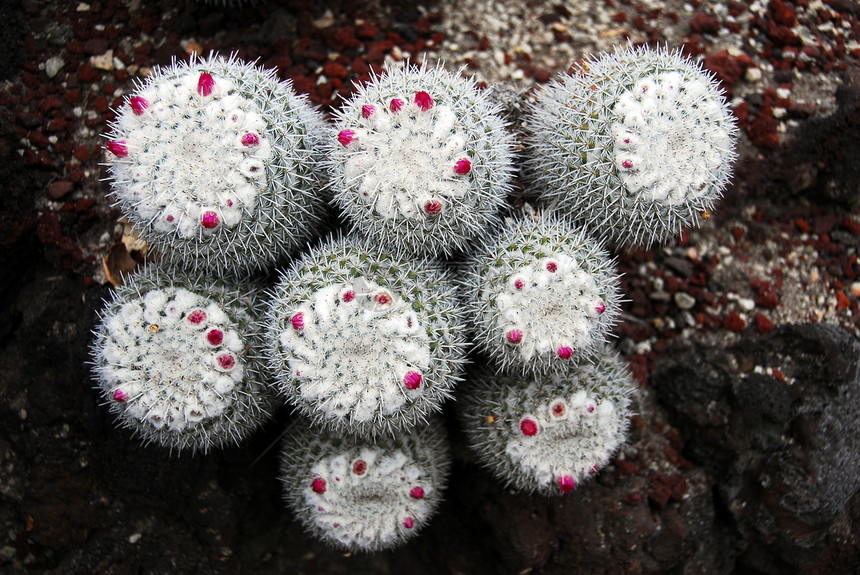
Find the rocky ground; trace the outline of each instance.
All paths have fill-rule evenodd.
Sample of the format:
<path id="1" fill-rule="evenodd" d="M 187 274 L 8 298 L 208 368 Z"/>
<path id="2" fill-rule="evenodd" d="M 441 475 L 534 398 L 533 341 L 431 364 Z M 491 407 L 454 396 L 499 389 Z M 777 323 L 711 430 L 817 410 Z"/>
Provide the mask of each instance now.
<path id="1" fill-rule="evenodd" d="M 424 3 L 272 1 L 228 8 L 194 2 L 5 0 L 0 3 L 0 83 L 0 258 L 4 272 L 0 278 L 0 413 L 0 572 L 13 573 L 847 573 L 860 570 L 860 455 L 860 375 L 858 249 L 860 245 L 860 6 L 848 0 L 788 0 L 679 2 L 620 0 Z M 327 110 L 385 61 L 427 57 L 491 83 L 529 90 L 578 59 L 629 40 L 681 48 L 720 78 L 742 130 L 734 182 L 706 225 L 660 249 L 618 254 L 627 299 L 617 342 L 640 384 L 629 442 L 594 480 L 565 497 L 543 498 L 508 492 L 472 462 L 451 420 L 456 459 L 446 501 L 432 526 L 401 550 L 349 557 L 308 539 L 281 502 L 275 444 L 289 416 L 286 409 L 241 448 L 199 456 L 171 456 L 116 429 L 92 386 L 86 351 L 102 299 L 109 296 L 108 271 L 122 265 L 123 229 L 107 197 L 100 137 L 126 93 L 155 66 L 213 50 L 259 60 Z"/>

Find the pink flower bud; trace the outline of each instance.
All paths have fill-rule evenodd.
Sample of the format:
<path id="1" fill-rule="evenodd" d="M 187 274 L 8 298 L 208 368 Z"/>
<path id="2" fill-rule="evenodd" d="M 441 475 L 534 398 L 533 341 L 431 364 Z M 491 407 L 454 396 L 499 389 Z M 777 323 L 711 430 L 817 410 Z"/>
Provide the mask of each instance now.
<path id="1" fill-rule="evenodd" d="M 348 291 L 344 293 L 342 297 L 342 301 L 345 303 L 349 303 L 355 299 L 355 294 L 352 290 L 348 290 Z"/>
<path id="2" fill-rule="evenodd" d="M 235 365 L 235 361 L 234 357 L 230 354 L 224 354 L 217 357 L 218 361 L 221 367 L 226 370 L 232 369 Z"/>
<path id="3" fill-rule="evenodd" d="M 399 112 L 402 108 L 404 104 L 403 100 L 396 98 L 391 100 L 389 107 L 390 111 L 393 113 Z"/>
<path id="4" fill-rule="evenodd" d="M 412 518 L 410 517 L 406 517 L 403 523 L 405 527 L 410 529 L 413 527 L 414 523 Z"/>
<path id="5" fill-rule="evenodd" d="M 633 161 L 629 159 L 627 159 L 622 162 L 622 166 L 626 169 L 631 169 L 633 166 Z"/>
<path id="6" fill-rule="evenodd" d="M 454 172 L 459 175 L 467 175 L 471 170 L 471 164 L 470 160 L 464 158 L 457 161 L 454 167 Z"/>
<path id="7" fill-rule="evenodd" d="M 424 207 L 424 211 L 429 215 L 436 215 L 440 213 L 442 209 L 442 204 L 438 201 L 432 200 L 425 203 Z"/>
<path id="8" fill-rule="evenodd" d="M 188 316 L 187 320 L 193 324 L 198 325 L 207 319 L 206 313 L 202 310 L 193 310 Z"/>
<path id="9" fill-rule="evenodd" d="M 566 360 L 571 358 L 573 354 L 573 349 L 568 346 L 562 346 L 558 348 L 557 353 L 560 358 Z"/>
<path id="10" fill-rule="evenodd" d="M 434 102 L 430 95 L 425 91 L 420 91 L 415 94 L 414 102 L 422 111 L 426 111 L 433 107 Z"/>
<path id="11" fill-rule="evenodd" d="M 548 262 L 546 265 L 546 269 L 551 273 L 555 273 L 557 270 L 557 264 L 554 262 Z"/>
<path id="12" fill-rule="evenodd" d="M 568 493 L 576 489 L 575 481 L 572 476 L 566 475 L 558 477 L 558 483 L 562 493 Z"/>
<path id="13" fill-rule="evenodd" d="M 367 119 L 371 117 L 375 111 L 375 107 L 372 105 L 363 105 L 361 110 L 361 114 L 364 119 Z"/>
<path id="14" fill-rule="evenodd" d="M 292 316 L 291 321 L 292 326 L 295 330 L 299 331 L 303 330 L 304 326 L 303 312 L 298 312 Z"/>
<path id="15" fill-rule="evenodd" d="M 353 469 L 353 473 L 357 475 L 362 475 L 366 472 L 367 466 L 366 462 L 360 459 L 354 462 Z"/>
<path id="16" fill-rule="evenodd" d="M 323 478 L 317 477 L 312 482 L 311 486 L 313 491 L 318 494 L 323 494 L 326 490 L 326 482 Z"/>
<path id="17" fill-rule="evenodd" d="M 119 158 L 123 158 L 127 157 L 128 153 L 127 145 L 125 141 L 121 140 L 114 141 L 108 142 L 106 146 L 107 150 Z"/>
<path id="18" fill-rule="evenodd" d="M 213 329 L 208 332 L 206 337 L 208 341 L 211 345 L 216 346 L 220 345 L 223 341 L 224 334 L 221 330 L 217 329 Z"/>
<path id="19" fill-rule="evenodd" d="M 506 335 L 507 341 L 513 344 L 517 344 L 521 342 L 523 337 L 522 330 L 514 329 L 509 331 Z"/>
<path id="20" fill-rule="evenodd" d="M 414 486 L 410 491 L 410 497 L 416 499 L 422 499 L 424 496 L 424 491 L 422 487 L 420 486 Z"/>
<path id="21" fill-rule="evenodd" d="M 605 304 L 601 300 L 595 307 L 595 309 L 598 314 L 601 314 L 605 312 L 606 308 Z"/>
<path id="22" fill-rule="evenodd" d="M 524 288 L 524 283 L 521 279 L 517 279 L 514 283 L 514 286 L 516 290 L 520 291 Z"/>
<path id="23" fill-rule="evenodd" d="M 520 427 L 521 432 L 525 435 L 530 437 L 536 435 L 538 431 L 538 427 L 536 422 L 534 420 L 526 418 L 521 422 Z"/>
<path id="24" fill-rule="evenodd" d="M 204 228 L 208 229 L 212 229 L 218 226 L 220 222 L 219 218 L 217 213 L 213 211 L 207 211 L 202 214 L 201 220 L 201 224 Z"/>
<path id="25" fill-rule="evenodd" d="M 378 305 L 383 306 L 387 306 L 391 304 L 393 300 L 392 300 L 391 296 L 385 293 L 380 293 L 375 296 L 375 301 Z"/>
<path id="26" fill-rule="evenodd" d="M 338 136 L 338 140 L 341 145 L 345 147 L 349 146 L 355 139 L 357 134 L 352 130 L 346 129 L 339 132 Z"/>
<path id="27" fill-rule="evenodd" d="M 126 399 L 127 401 L 127 396 L 121 389 L 117 389 L 114 394 L 113 397 L 114 400 L 120 403 L 125 403 Z"/>
<path id="28" fill-rule="evenodd" d="M 147 100 L 139 96 L 131 97 L 129 104 L 134 114 L 139 116 L 142 115 L 147 108 L 149 104 Z"/>
<path id="29" fill-rule="evenodd" d="M 408 371 L 404 377 L 404 384 L 407 389 L 412 390 L 418 389 L 423 381 L 423 377 L 421 373 L 414 371 Z"/>
<path id="30" fill-rule="evenodd" d="M 204 97 L 209 96 L 212 92 L 215 84 L 214 79 L 209 73 L 204 72 L 199 75 L 197 90 L 200 95 Z"/>
<path id="31" fill-rule="evenodd" d="M 563 416 L 566 410 L 564 403 L 558 402 L 552 406 L 552 414 L 557 417 Z"/>
<path id="32" fill-rule="evenodd" d="M 257 134 L 251 133 L 247 133 L 242 136 L 241 142 L 243 146 L 249 147 L 254 146 L 258 146 L 260 142 Z"/>

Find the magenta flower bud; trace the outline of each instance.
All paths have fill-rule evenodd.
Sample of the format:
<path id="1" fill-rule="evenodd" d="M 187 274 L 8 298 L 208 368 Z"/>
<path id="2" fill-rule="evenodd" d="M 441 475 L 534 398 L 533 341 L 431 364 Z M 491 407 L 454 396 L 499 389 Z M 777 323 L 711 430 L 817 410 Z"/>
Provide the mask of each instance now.
<path id="1" fill-rule="evenodd" d="M 215 82 L 213 77 L 208 72 L 202 72 L 198 80 L 197 91 L 201 96 L 206 97 L 210 95 L 213 91 Z"/>
<path id="2" fill-rule="evenodd" d="M 558 477 L 558 483 L 562 493 L 568 493 L 576 489 L 575 481 L 572 476 L 566 475 Z"/>
<path id="3" fill-rule="evenodd" d="M 326 481 L 322 478 L 318 477 L 313 480 L 312 485 L 312 489 L 315 493 L 320 494 L 325 493 L 326 489 Z"/>
<path id="4" fill-rule="evenodd" d="M 521 422 L 520 427 L 521 432 L 525 435 L 530 437 L 536 435 L 538 430 L 537 424 L 534 420 L 526 418 Z"/>
<path id="5" fill-rule="evenodd" d="M 220 222 L 219 218 L 217 213 L 213 211 L 207 211 L 202 214 L 201 220 L 201 224 L 204 228 L 208 229 L 212 229 L 218 226 Z"/>
<path id="6" fill-rule="evenodd" d="M 412 390 L 418 389 L 420 385 L 423 380 L 423 377 L 421 373 L 414 371 L 408 371 L 404 378 L 404 384 L 407 389 Z"/>
<path id="7" fill-rule="evenodd" d="M 375 107 L 372 105 L 363 105 L 361 110 L 361 114 L 364 119 L 367 119 L 371 117 L 375 111 Z"/>
<path id="8" fill-rule="evenodd" d="M 123 158 L 127 157 L 128 153 L 127 145 L 125 141 L 121 140 L 107 142 L 106 149 L 119 158 Z"/>
<path id="9" fill-rule="evenodd" d="M 392 113 L 396 113 L 400 111 L 404 104 L 403 100 L 397 98 L 393 98 L 390 103 L 389 108 Z"/>
<path id="10" fill-rule="evenodd" d="M 130 99 L 130 106 L 134 114 L 139 116 L 142 115 L 149 105 L 149 102 L 144 98 L 137 96 L 135 96 Z"/>
<path id="11" fill-rule="evenodd" d="M 303 313 L 299 312 L 292 316 L 291 321 L 292 326 L 295 330 L 299 331 L 303 330 L 304 326 Z"/>
<path id="12" fill-rule="evenodd" d="M 260 143 L 258 135 L 253 133 L 247 133 L 242 136 L 241 141 L 243 145 L 247 147 L 256 146 Z"/>
<path id="13" fill-rule="evenodd" d="M 459 175 L 467 175 L 471 170 L 471 163 L 469 159 L 463 158 L 456 162 L 454 168 L 454 172 Z"/>
<path id="14" fill-rule="evenodd" d="M 420 91 L 415 94 L 414 103 L 423 111 L 427 111 L 433 107 L 434 103 L 432 97 L 425 91 Z"/>

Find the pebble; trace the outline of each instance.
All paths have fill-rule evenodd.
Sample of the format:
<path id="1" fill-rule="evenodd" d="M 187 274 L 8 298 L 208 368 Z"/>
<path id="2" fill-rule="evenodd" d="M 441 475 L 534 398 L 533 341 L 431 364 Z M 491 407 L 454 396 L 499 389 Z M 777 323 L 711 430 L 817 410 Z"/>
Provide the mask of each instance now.
<path id="1" fill-rule="evenodd" d="M 114 69 L 113 49 L 108 49 L 104 54 L 91 56 L 88 63 L 94 68 L 107 71 L 110 71 Z"/>
<path id="2" fill-rule="evenodd" d="M 855 282 L 851 284 L 850 288 L 850 292 L 853 297 L 860 297 L 860 282 Z"/>
<path id="3" fill-rule="evenodd" d="M 54 78 L 65 65 L 64 59 L 58 56 L 55 56 L 48 59 L 45 63 L 45 72 L 48 78 Z"/>
<path id="4" fill-rule="evenodd" d="M 675 304 L 679 309 L 684 310 L 690 310 L 694 306 L 696 302 L 695 298 L 688 294 L 684 292 L 676 292 L 674 295 L 674 300 Z"/>

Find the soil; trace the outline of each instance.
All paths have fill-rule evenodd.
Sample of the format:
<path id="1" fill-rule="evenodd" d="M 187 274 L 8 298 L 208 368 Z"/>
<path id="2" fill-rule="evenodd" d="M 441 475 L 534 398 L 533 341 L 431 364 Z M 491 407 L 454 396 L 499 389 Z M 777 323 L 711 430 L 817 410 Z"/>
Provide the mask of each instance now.
<path id="1" fill-rule="evenodd" d="M 846 0 L 778 0 L 693 2 L 617 0 L 500 2 L 262 1 L 227 7 L 196 2 L 0 0 L 0 187 L 0 295 L 0 459 L 0 572 L 29 573 L 475 573 L 844 573 L 860 571 L 860 433 L 856 428 L 860 383 L 858 247 L 860 231 L 860 7 Z M 722 82 L 742 132 L 733 182 L 709 220 L 663 247 L 616 254 L 627 300 L 615 345 L 629 362 L 639 385 L 629 441 L 595 479 L 558 498 L 508 492 L 474 462 L 448 412 L 455 462 L 442 510 L 427 529 L 401 549 L 368 555 L 343 554 L 307 537 L 283 503 L 278 477 L 278 438 L 291 417 L 286 407 L 240 448 L 176 457 L 117 428 L 93 386 L 87 346 L 117 268 L 132 264 L 105 176 L 102 134 L 134 84 L 154 67 L 214 50 L 273 68 L 326 112 L 387 61 L 426 58 L 515 90 L 532 90 L 589 53 L 629 41 L 668 45 L 697 59 Z"/>

